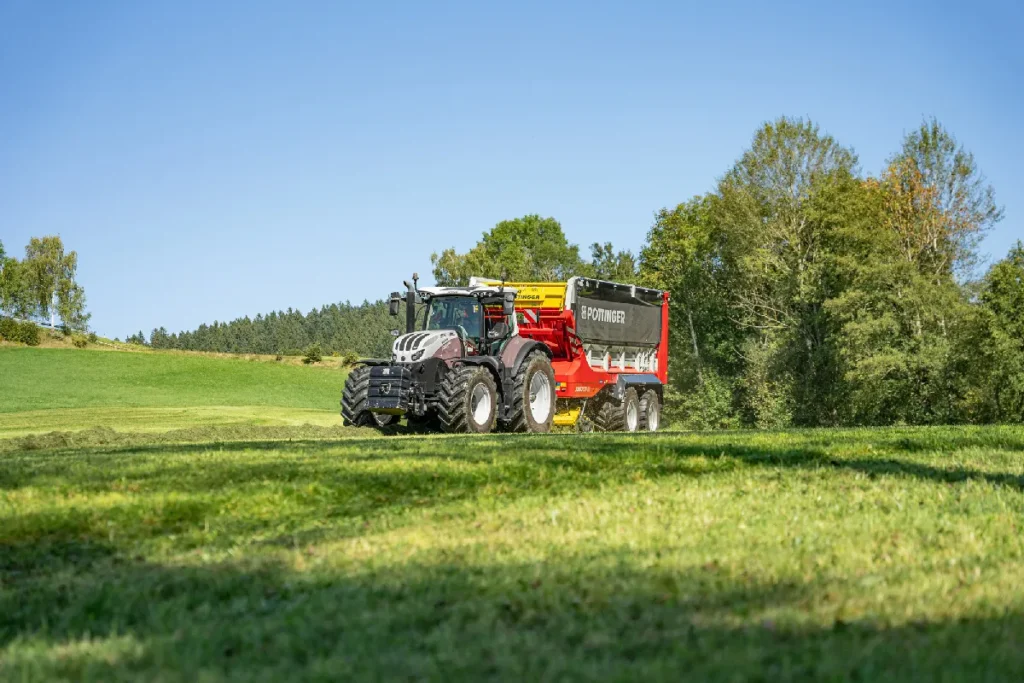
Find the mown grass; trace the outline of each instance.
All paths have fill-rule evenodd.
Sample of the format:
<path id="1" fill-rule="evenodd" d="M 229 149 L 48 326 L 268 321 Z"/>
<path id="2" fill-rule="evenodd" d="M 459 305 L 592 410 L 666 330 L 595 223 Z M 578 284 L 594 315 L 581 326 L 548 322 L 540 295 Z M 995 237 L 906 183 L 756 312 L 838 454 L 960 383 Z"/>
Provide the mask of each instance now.
<path id="1" fill-rule="evenodd" d="M 947 428 L 711 434 L 347 438 L 181 444 L 145 442 L 0 453 L 0 678 L 15 680 L 563 680 L 1018 680 L 1024 668 L 1024 428 Z"/>
<path id="2" fill-rule="evenodd" d="M 177 353 L 141 353 L 67 349 L 40 349 L 0 346 L 0 438 L 52 431 L 69 431 L 97 427 L 126 431 L 159 431 L 203 425 L 329 425 L 338 424 L 338 401 L 346 374 L 334 368 L 298 367 L 226 358 L 214 358 Z"/>

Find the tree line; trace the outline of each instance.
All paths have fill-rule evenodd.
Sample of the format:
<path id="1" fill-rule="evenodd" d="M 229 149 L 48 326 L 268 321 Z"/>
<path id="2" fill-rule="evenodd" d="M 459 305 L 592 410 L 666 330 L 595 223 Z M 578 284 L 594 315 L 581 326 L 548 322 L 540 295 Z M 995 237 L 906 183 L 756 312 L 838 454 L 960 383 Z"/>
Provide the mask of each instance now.
<path id="1" fill-rule="evenodd" d="M 387 302 L 380 300 L 354 305 L 347 302 L 320 307 L 305 314 L 292 309 L 199 326 L 196 330 L 170 333 L 163 327 L 152 330 L 148 339 L 142 330 L 129 336 L 127 341 L 157 348 L 238 353 L 300 355 L 315 343 L 326 353 L 355 353 L 362 356 L 389 357 L 393 328 L 402 326 L 388 314 Z M 442 286 L 465 282 L 471 275 L 556 280 L 582 274 L 616 280 L 631 281 L 638 277 L 636 259 L 632 254 L 615 250 L 611 244 L 593 244 L 589 260 L 582 258 L 579 247 L 568 242 L 560 224 L 554 219 L 531 215 L 500 223 L 484 235 L 481 245 L 463 256 L 451 249 L 433 257 L 435 281 Z M 398 320 L 404 321 L 404 311 Z"/>
<path id="2" fill-rule="evenodd" d="M 758 129 L 750 148 L 722 178 L 715 191 L 659 212 L 639 260 L 643 281 L 672 291 L 672 378 L 680 413 L 695 427 L 740 425 L 759 427 L 918 424 L 1014 421 L 1024 420 L 1024 247 L 1018 242 L 1009 255 L 978 277 L 980 239 L 1003 215 L 973 157 L 936 120 L 927 121 L 907 136 L 877 177 L 860 173 L 856 155 L 810 122 L 783 118 Z"/>
<path id="3" fill-rule="evenodd" d="M 465 253 L 449 248 L 430 256 L 437 285 L 465 284 L 471 275 L 555 281 L 583 275 L 668 289 L 671 297 L 670 407 L 681 421 L 694 428 L 1018 422 L 1024 420 L 1024 247 L 1019 242 L 1006 257 L 980 273 L 979 241 L 1004 215 L 973 156 L 936 120 L 927 120 L 906 136 L 878 174 L 863 173 L 854 151 L 820 130 L 813 122 L 785 117 L 761 126 L 744 152 L 710 192 L 658 211 L 639 255 L 594 243 L 586 259 L 555 219 L 532 215 L 498 223 Z M 151 335 L 154 347 L 269 353 L 295 352 L 316 341 L 326 350 L 378 356 L 388 353 L 393 322 L 381 301 L 328 306 L 305 315 L 291 310 L 169 335 L 162 328 Z"/>
<path id="4" fill-rule="evenodd" d="M 51 327 L 56 327 L 59 318 L 61 328 L 66 332 L 86 331 L 91 314 L 86 313 L 84 288 L 76 282 L 78 257 L 75 251 L 66 251 L 60 236 L 46 236 L 39 238 L 31 238 L 22 260 L 8 255 L 0 241 L 0 311 L 10 317 L 28 320 L 49 320 Z"/>
<path id="5" fill-rule="evenodd" d="M 240 353 L 300 355 L 312 344 L 317 344 L 328 353 L 341 353 L 353 351 L 365 356 L 386 357 L 390 355 L 390 331 L 396 326 L 395 319 L 389 315 L 387 303 L 382 301 L 353 305 L 348 302 L 324 306 L 305 314 L 293 309 L 221 322 L 200 325 L 196 330 L 170 334 L 164 327 L 152 330 L 148 342 L 141 331 L 129 337 L 128 342 L 147 343 L 154 348 Z"/>

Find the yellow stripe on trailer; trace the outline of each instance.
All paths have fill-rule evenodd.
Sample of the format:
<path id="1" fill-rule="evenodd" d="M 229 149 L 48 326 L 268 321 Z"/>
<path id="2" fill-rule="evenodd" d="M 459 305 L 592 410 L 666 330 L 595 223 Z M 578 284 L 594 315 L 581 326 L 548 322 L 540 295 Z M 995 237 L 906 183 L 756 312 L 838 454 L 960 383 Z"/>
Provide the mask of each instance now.
<path id="1" fill-rule="evenodd" d="M 536 308 L 564 310 L 567 282 L 504 282 L 506 286 L 515 288 L 517 292 L 515 304 L 516 308 Z M 491 280 L 481 280 L 480 283 L 492 286 L 502 285 L 501 281 Z"/>

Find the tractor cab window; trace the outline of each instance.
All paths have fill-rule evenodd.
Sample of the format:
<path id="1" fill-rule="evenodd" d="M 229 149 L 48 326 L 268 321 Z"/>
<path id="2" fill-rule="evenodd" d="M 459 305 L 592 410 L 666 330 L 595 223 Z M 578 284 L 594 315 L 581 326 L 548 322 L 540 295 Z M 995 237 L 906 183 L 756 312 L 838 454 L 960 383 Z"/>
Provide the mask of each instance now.
<path id="1" fill-rule="evenodd" d="M 425 330 L 440 330 L 445 329 L 460 330 L 469 338 L 479 341 L 482 335 L 484 315 L 482 306 L 476 297 L 452 297 L 433 298 L 428 306 Z"/>

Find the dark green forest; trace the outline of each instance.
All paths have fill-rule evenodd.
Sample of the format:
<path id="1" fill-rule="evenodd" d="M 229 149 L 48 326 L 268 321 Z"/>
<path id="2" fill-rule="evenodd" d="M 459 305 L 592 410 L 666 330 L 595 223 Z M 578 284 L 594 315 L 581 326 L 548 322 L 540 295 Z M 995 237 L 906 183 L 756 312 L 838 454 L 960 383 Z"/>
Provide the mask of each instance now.
<path id="1" fill-rule="evenodd" d="M 934 119 L 909 132 L 878 174 L 864 173 L 854 152 L 807 120 L 782 118 L 758 128 L 749 147 L 718 180 L 713 191 L 657 212 L 640 254 L 617 250 L 610 244 L 594 244 L 585 258 L 554 219 L 531 215 L 498 223 L 464 254 L 451 247 L 431 256 L 435 281 L 442 285 L 463 283 L 473 274 L 521 279 L 557 280 L 583 274 L 668 289 L 671 299 L 670 409 L 685 426 L 701 428 L 1020 422 L 1024 419 L 1024 247 L 1019 242 L 1005 257 L 987 265 L 978 250 L 982 237 L 1003 215 L 972 154 Z M 294 353 L 316 341 L 327 351 L 386 354 L 394 324 L 383 302 L 326 306 L 305 314 L 289 311 L 219 323 L 176 334 L 154 329 L 150 341 L 154 347 L 248 353 Z"/>
<path id="2" fill-rule="evenodd" d="M 128 337 L 128 341 L 160 348 L 237 353 L 299 355 L 310 345 L 316 343 L 327 353 L 355 353 L 362 356 L 382 357 L 390 354 L 391 330 L 404 326 L 404 309 L 397 319 L 388 315 L 386 301 L 333 304 L 304 314 L 292 309 L 201 326 L 193 331 L 170 333 L 164 328 L 153 329 L 148 340 L 141 331 Z M 465 283 L 471 275 L 498 276 L 504 274 L 511 279 L 542 279 L 557 280 L 584 274 L 615 280 L 631 281 L 639 277 L 635 258 L 630 252 L 616 251 L 611 244 L 592 244 L 589 261 L 580 256 L 579 247 L 569 244 L 560 224 L 554 219 L 532 215 L 500 223 L 485 234 L 479 246 L 462 257 L 451 248 L 435 258 L 434 279 L 441 285 Z M 394 278 L 398 283 L 409 274 L 395 273 Z"/>
<path id="3" fill-rule="evenodd" d="M 354 305 L 347 303 L 327 305 L 306 314 L 290 309 L 249 318 L 245 317 L 223 323 L 202 324 L 196 330 L 170 334 L 163 328 L 152 330 L 148 343 L 154 348 L 241 353 L 300 355 L 310 344 L 317 343 L 328 353 L 353 351 L 364 356 L 386 356 L 390 354 L 390 331 L 399 325 L 389 314 L 386 302 L 378 301 Z M 146 344 L 146 337 L 140 332 L 127 340 Z"/>

